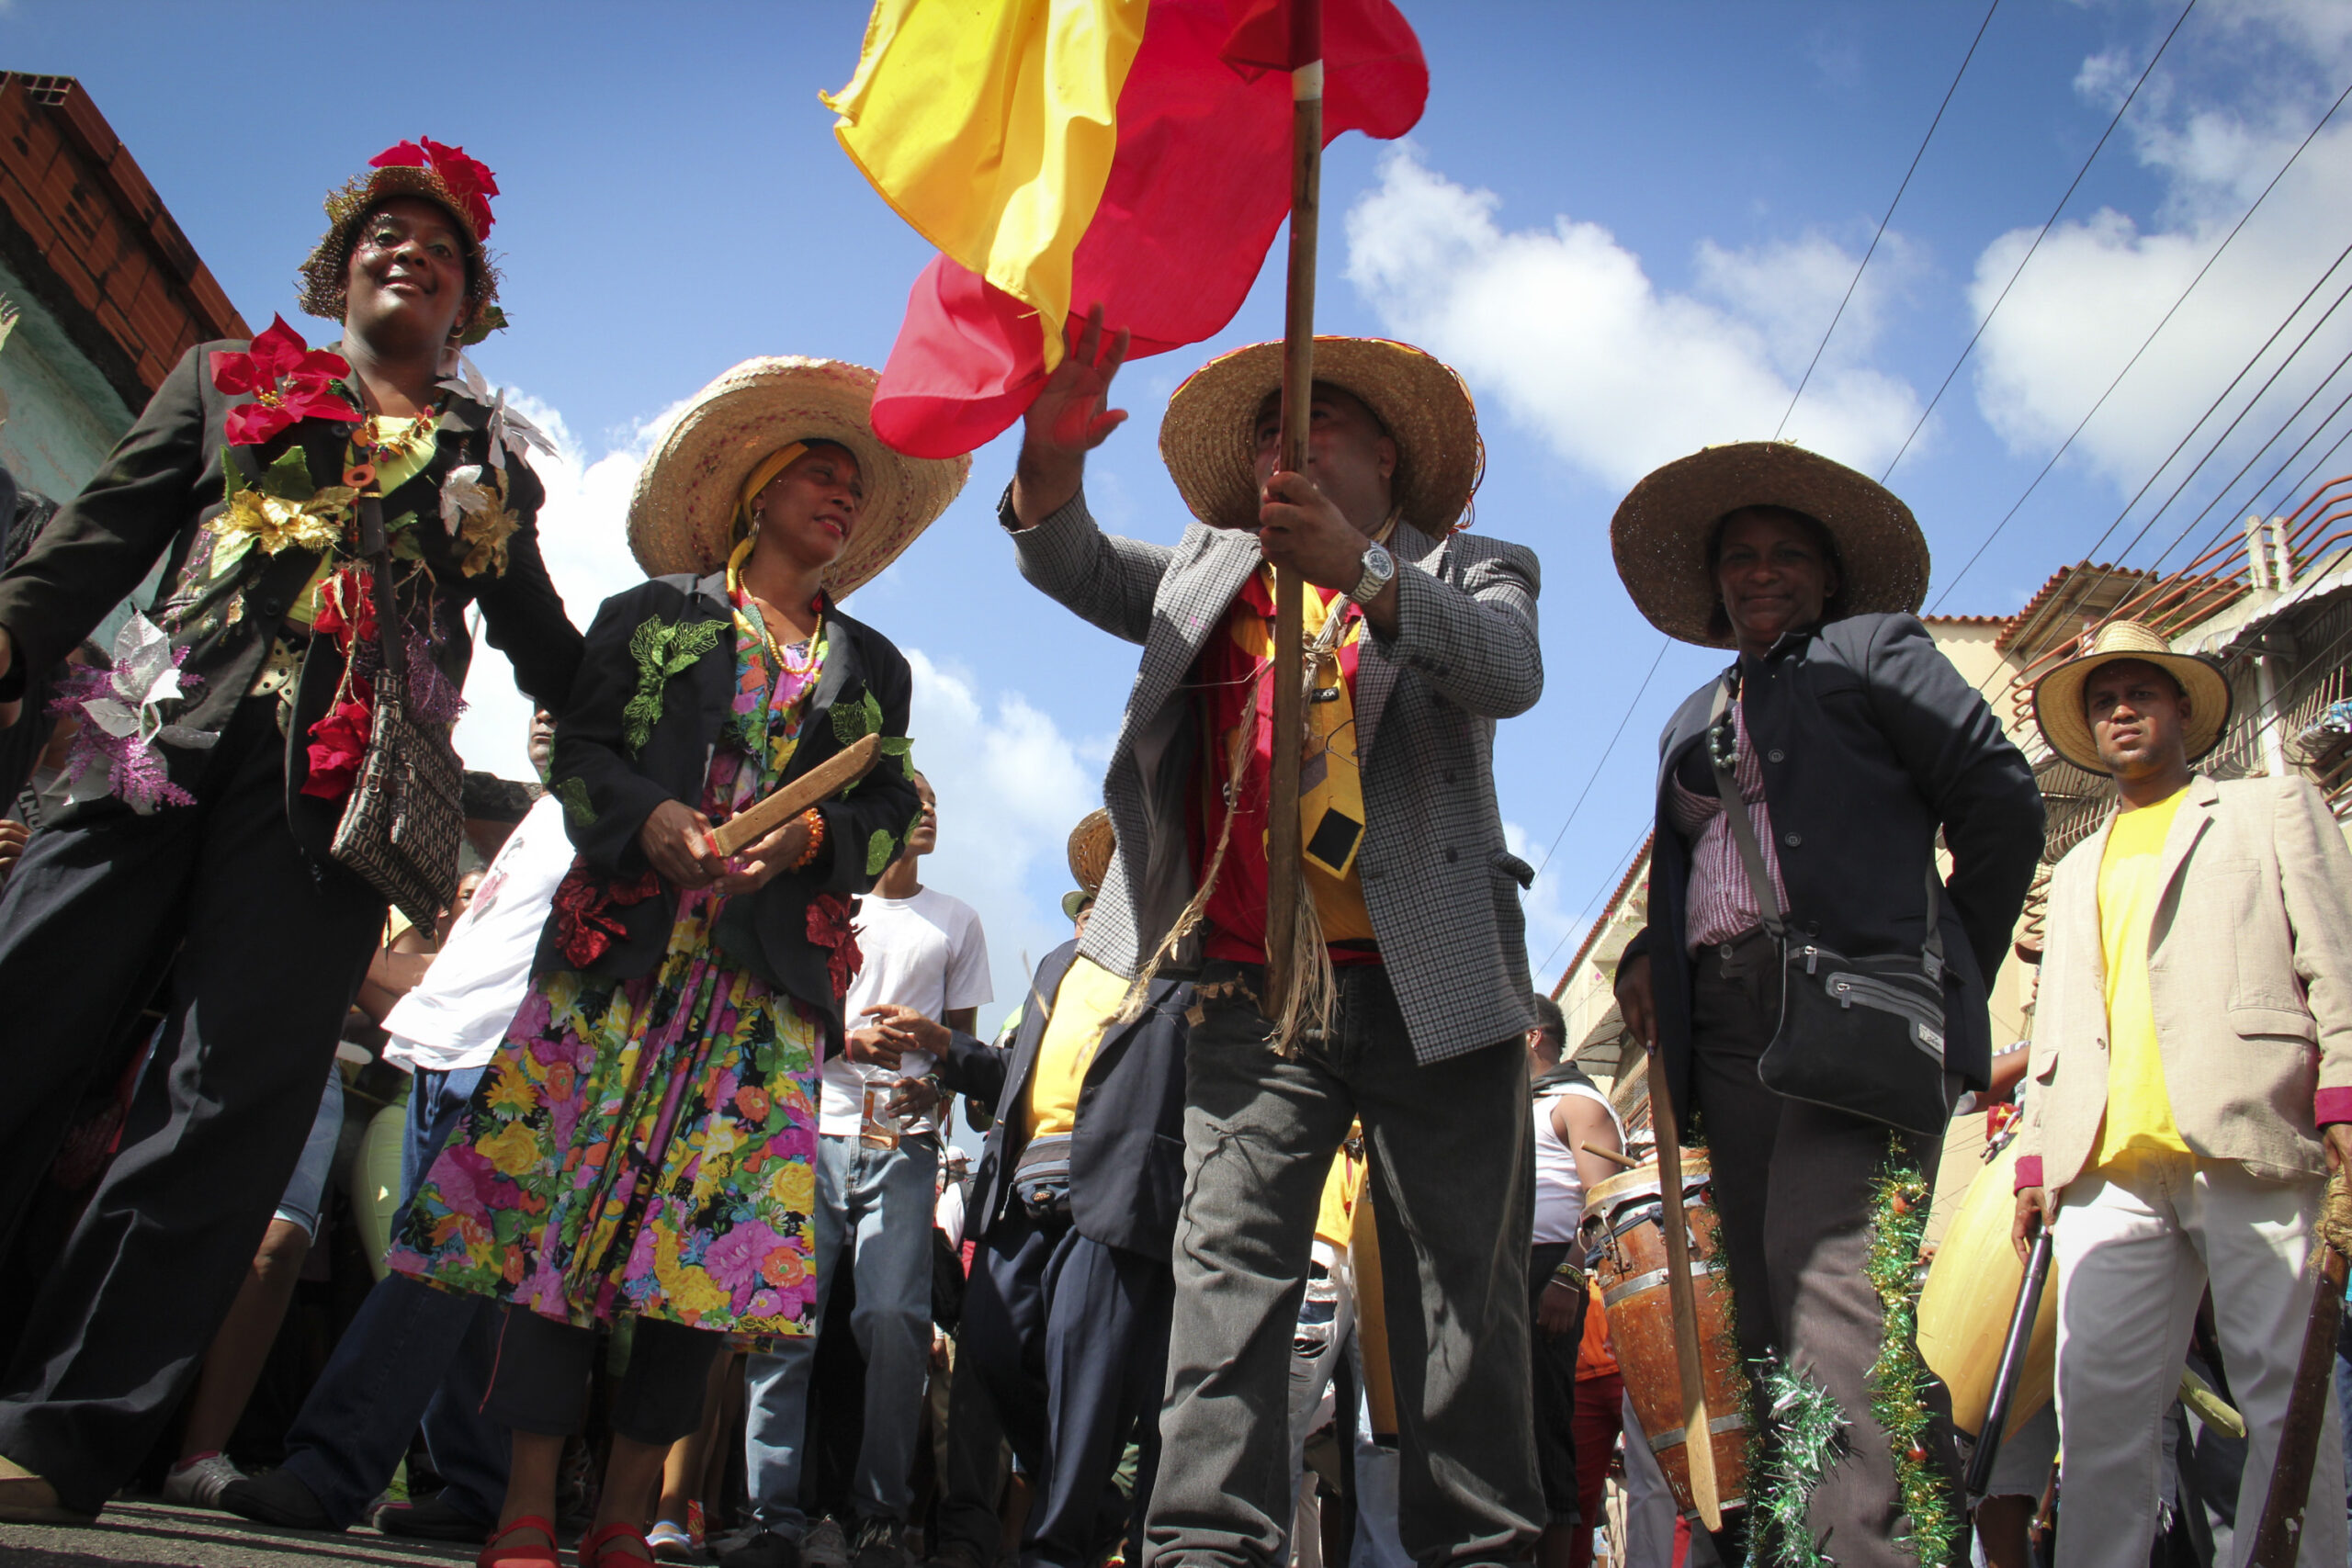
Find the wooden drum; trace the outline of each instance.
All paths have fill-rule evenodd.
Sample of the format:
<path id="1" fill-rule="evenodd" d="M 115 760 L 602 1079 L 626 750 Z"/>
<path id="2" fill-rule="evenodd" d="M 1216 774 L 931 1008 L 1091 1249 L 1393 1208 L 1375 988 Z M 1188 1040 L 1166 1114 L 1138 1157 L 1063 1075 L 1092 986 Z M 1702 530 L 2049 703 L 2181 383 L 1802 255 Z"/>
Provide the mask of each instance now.
<path id="1" fill-rule="evenodd" d="M 1653 1161 L 1597 1184 L 1588 1195 L 1583 1236 L 1599 1249 L 1593 1270 L 1603 1293 L 1611 1340 L 1630 1399 L 1681 1511 L 1693 1508 L 1682 1420 L 1681 1384 L 1668 1289 L 1658 1168 Z M 1682 1156 L 1683 1194 L 1719 1503 L 1727 1508 L 1745 1502 L 1747 1381 L 1730 1333 L 1730 1281 L 1714 1239 L 1708 1158 L 1703 1151 L 1685 1150 Z"/>
<path id="2" fill-rule="evenodd" d="M 2018 1145 L 2013 1139 L 1973 1179 L 1931 1263 L 1918 1306 L 1916 1343 L 1924 1362 L 1949 1389 L 1955 1426 L 1972 1436 L 1980 1434 L 1985 1422 L 2000 1359 L 2024 1275 L 2011 1241 Z M 2044 1289 L 2003 1438 L 2013 1437 L 2053 1395 L 2058 1286 L 2053 1269 Z"/>

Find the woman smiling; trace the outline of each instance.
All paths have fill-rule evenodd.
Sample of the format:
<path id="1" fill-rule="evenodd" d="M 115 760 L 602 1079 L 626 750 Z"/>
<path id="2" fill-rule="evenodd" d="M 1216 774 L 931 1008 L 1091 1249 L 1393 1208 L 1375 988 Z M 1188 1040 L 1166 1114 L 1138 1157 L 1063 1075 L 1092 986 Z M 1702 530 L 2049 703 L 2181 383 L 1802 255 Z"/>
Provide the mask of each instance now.
<path id="1" fill-rule="evenodd" d="M 649 1557 L 644 1519 L 669 1445 L 698 1427 L 708 1365 L 729 1335 L 813 1334 L 814 1079 L 820 1061 L 842 1044 L 842 1000 L 857 962 L 850 898 L 872 887 L 922 816 L 906 739 L 910 670 L 894 645 L 834 604 L 888 563 L 957 493 L 968 462 L 904 459 L 871 436 L 872 371 L 833 362 L 772 358 L 741 366 L 707 389 L 674 422 L 643 472 L 629 512 L 630 544 L 652 580 L 605 602 L 591 629 L 573 705 L 558 725 L 550 777 L 579 858 L 556 896 L 528 998 L 394 1239 L 391 1268 L 507 1303 L 489 1411 L 514 1432 L 509 1492 L 482 1564 L 553 1565 L 555 1477 L 563 1438 L 582 1422 L 597 1325 L 636 1320 L 599 1513 L 579 1551 L 583 1567 Z M 710 829 L 870 734 L 881 737 L 874 772 L 724 859 Z"/>

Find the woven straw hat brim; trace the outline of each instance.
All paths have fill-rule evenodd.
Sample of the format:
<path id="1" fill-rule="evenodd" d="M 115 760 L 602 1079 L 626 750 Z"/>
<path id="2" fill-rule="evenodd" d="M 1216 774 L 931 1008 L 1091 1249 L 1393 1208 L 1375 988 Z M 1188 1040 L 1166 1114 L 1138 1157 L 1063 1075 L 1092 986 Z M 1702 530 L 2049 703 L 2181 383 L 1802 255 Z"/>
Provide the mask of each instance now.
<path id="1" fill-rule="evenodd" d="M 479 250 L 485 237 L 476 230 L 473 219 L 438 175 L 427 166 L 392 165 L 368 171 L 328 197 L 325 210 L 337 225 L 393 196 L 413 195 L 430 200 L 445 209 L 459 226 L 466 236 Z"/>
<path id="2" fill-rule="evenodd" d="M 1372 409 L 1398 446 L 1398 462 L 1391 487 L 1404 521 L 1436 538 L 1458 526 L 1483 475 L 1484 457 L 1472 395 L 1454 370 L 1419 349 L 1389 340 L 1332 336 L 1315 339 L 1314 378 L 1345 389 Z M 1181 385 L 1171 398 L 1159 434 L 1163 460 L 1193 515 L 1216 526 L 1256 528 L 1259 511 L 1255 424 L 1261 404 L 1282 385 L 1283 344 L 1272 341 L 1238 348 L 1209 362 Z"/>
<path id="3" fill-rule="evenodd" d="M 1114 830 L 1106 810 L 1098 808 L 1082 818 L 1069 838 L 1067 846 L 1068 866 L 1074 880 L 1090 895 L 1098 893 L 1107 872 L 1115 844 Z"/>
<path id="4" fill-rule="evenodd" d="M 2179 682 L 2190 702 L 2190 716 L 2183 738 L 2187 760 L 2194 765 L 2218 745 L 2227 727 L 2234 698 L 2226 678 L 2215 662 L 2200 656 L 2175 653 L 2161 635 L 2135 623 L 2119 622 L 2101 628 L 2091 650 L 2049 671 L 2034 685 L 2035 719 L 2051 746 L 2063 759 L 2097 776 L 2110 772 L 2098 756 L 2094 735 L 2085 710 L 2084 687 L 2101 665 L 2133 659 L 2163 668 Z"/>
<path id="5" fill-rule="evenodd" d="M 872 433 L 870 415 L 876 371 L 843 361 L 783 355 L 748 360 L 726 372 L 699 392 L 662 434 L 637 480 L 628 515 L 630 549 L 649 575 L 707 574 L 723 567 L 732 547 L 741 487 L 763 459 L 792 442 L 817 439 L 835 441 L 854 453 L 865 492 L 858 522 L 823 581 L 835 599 L 846 596 L 887 569 L 955 499 L 967 479 L 971 458 L 911 458 L 885 446 Z"/>
<path id="6" fill-rule="evenodd" d="M 1707 551 L 1717 523 L 1728 513 L 1754 506 L 1782 507 L 1815 518 L 1829 531 L 1838 553 L 1844 614 L 1917 612 L 1929 580 L 1929 548 L 1910 509 L 1891 492 L 1861 473 L 1787 442 L 1748 442 L 1709 447 L 1654 470 L 1636 484 L 1622 502 L 1611 524 L 1611 550 L 1622 580 L 1645 617 L 1670 637 L 1701 646 L 1730 649 L 1736 640 L 1713 624 L 1720 595 L 1707 568 Z"/>

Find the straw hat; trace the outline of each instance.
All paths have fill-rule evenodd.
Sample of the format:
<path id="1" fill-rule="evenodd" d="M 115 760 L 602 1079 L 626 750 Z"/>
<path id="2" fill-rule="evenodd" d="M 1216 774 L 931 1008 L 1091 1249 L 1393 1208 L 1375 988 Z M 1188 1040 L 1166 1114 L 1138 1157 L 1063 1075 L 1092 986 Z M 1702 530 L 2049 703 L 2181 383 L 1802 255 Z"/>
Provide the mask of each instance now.
<path id="1" fill-rule="evenodd" d="M 1107 811 L 1098 808 L 1081 819 L 1068 839 L 1067 858 L 1072 878 L 1080 884 L 1080 888 L 1063 896 L 1062 906 L 1066 917 L 1075 920 L 1081 908 L 1098 894 L 1115 848 L 1114 831 Z"/>
<path id="2" fill-rule="evenodd" d="M 842 361 L 783 355 L 751 359 L 732 367 L 697 393 L 663 433 L 638 479 L 627 516 L 629 547 L 649 575 L 706 574 L 723 567 L 735 542 L 741 488 L 761 460 L 797 440 L 833 441 L 854 452 L 860 468 L 865 495 L 857 524 L 823 582 L 834 598 L 844 597 L 886 570 L 954 500 L 967 479 L 971 458 L 912 459 L 886 447 L 872 433 L 869 412 L 878 377 L 873 369 Z"/>
<path id="3" fill-rule="evenodd" d="M 323 205 L 331 225 L 299 270 L 304 312 L 327 321 L 344 319 L 348 264 L 361 221 L 384 200 L 401 196 L 420 197 L 442 208 L 455 221 L 467 246 L 468 298 L 476 308 L 458 341 L 470 346 L 507 323 L 497 299 L 499 276 L 484 246 L 494 221 L 490 198 L 501 193 L 492 171 L 459 148 L 423 137 L 389 147 L 370 160 L 369 170 L 328 194 Z"/>
<path id="4" fill-rule="evenodd" d="M 2191 702 L 2184 739 L 2187 760 L 2193 764 L 2213 750 L 2226 728 L 2233 704 L 2232 690 L 2218 665 L 2205 657 L 2176 653 L 2163 635 L 2139 622 L 2118 619 L 2098 628 L 2090 650 L 2048 671 L 2034 685 L 2035 718 L 2048 742 L 2064 759 L 2091 773 L 2104 775 L 2110 772 L 2100 759 L 2085 707 L 2084 689 L 2089 677 L 2102 665 L 2127 658 L 2153 664 L 2173 676 Z"/>
<path id="5" fill-rule="evenodd" d="M 1319 336 L 1315 340 L 1314 378 L 1348 390 L 1371 408 L 1397 445 L 1399 461 L 1391 483 L 1405 523 L 1440 538 L 1458 526 L 1483 474 L 1484 454 L 1472 398 L 1455 371 L 1418 348 L 1388 340 Z M 1256 344 L 1223 355 L 1195 372 L 1174 392 L 1161 425 L 1162 458 L 1193 516 L 1213 525 L 1256 529 L 1260 502 L 1254 425 L 1261 404 L 1282 386 L 1283 343 Z"/>
<path id="6" fill-rule="evenodd" d="M 1708 551 L 1717 523 L 1730 512 L 1756 506 L 1783 507 L 1818 520 L 1837 546 L 1842 615 L 1917 611 L 1929 580 L 1929 551 L 1909 507 L 1883 486 L 1852 469 L 1788 442 L 1748 442 L 1708 447 L 1656 469 L 1637 483 L 1620 504 L 1611 525 L 1612 551 L 1621 578 L 1645 618 L 1672 637 L 1703 647 L 1732 648 L 1736 642 L 1720 615 L 1720 594 L 1708 569 Z"/>

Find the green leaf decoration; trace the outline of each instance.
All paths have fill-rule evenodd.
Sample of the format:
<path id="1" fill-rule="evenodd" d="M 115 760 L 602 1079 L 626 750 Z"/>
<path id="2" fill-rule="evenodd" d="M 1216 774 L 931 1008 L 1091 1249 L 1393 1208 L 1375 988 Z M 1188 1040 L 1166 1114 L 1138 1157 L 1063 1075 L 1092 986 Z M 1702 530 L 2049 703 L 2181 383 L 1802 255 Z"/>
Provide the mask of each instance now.
<path id="1" fill-rule="evenodd" d="M 670 679 L 687 671 L 716 645 L 729 624 L 721 620 L 681 621 L 665 625 L 656 615 L 644 622 L 630 635 L 629 650 L 639 668 L 639 686 L 623 709 L 623 743 L 630 757 L 639 754 L 662 716 L 663 689 Z"/>
<path id="2" fill-rule="evenodd" d="M 910 767 L 911 738 L 885 736 L 878 742 L 878 750 L 884 755 L 901 759 L 903 762 Z"/>
<path id="3" fill-rule="evenodd" d="M 838 701 L 831 710 L 831 720 L 837 743 L 845 747 L 882 728 L 883 717 L 879 704 L 868 689 L 854 705 Z"/>
<path id="4" fill-rule="evenodd" d="M 292 446 L 267 468 L 258 487 L 264 493 L 280 500 L 294 502 L 308 501 L 316 494 L 317 487 L 309 469 L 306 452 L 300 444 Z"/>
<path id="5" fill-rule="evenodd" d="M 568 817 L 574 825 L 584 829 L 592 827 L 599 820 L 587 787 L 582 779 L 574 776 L 559 780 L 553 787 Z"/>
<path id="6" fill-rule="evenodd" d="M 421 541 L 416 532 L 413 529 L 401 532 L 388 532 L 388 548 L 393 558 L 422 563 L 424 558 Z"/>
<path id="7" fill-rule="evenodd" d="M 887 829 L 876 829 L 871 836 L 867 848 L 865 872 L 868 876 L 878 876 L 895 860 L 898 851 L 892 837 Z"/>

